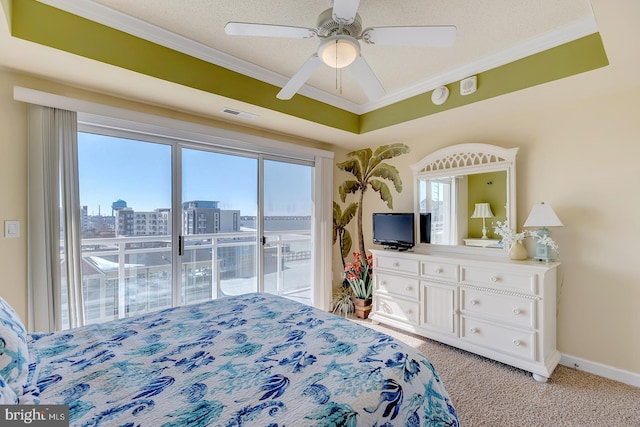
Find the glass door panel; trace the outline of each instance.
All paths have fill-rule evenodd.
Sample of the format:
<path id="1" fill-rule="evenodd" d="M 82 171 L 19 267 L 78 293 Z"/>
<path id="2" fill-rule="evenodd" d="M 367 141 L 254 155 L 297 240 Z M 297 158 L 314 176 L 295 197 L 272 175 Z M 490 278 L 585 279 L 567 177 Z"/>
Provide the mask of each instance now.
<path id="1" fill-rule="evenodd" d="M 126 317 L 172 306 L 171 177 L 172 146 L 117 137 L 78 132 L 78 155 L 81 216 L 82 269 L 84 306 L 86 323 L 96 323 Z"/>
<path id="2" fill-rule="evenodd" d="M 182 220 L 180 233 L 182 237 L 181 276 L 181 303 L 193 303 L 223 296 L 256 292 L 258 288 L 256 255 L 258 237 L 256 232 L 258 159 L 189 148 L 183 148 L 181 152 L 182 162 Z"/>
<path id="3" fill-rule="evenodd" d="M 265 243 L 263 251 L 264 291 L 288 297 L 311 305 L 311 290 L 313 285 L 312 262 L 312 213 L 313 209 L 312 192 L 312 182 L 313 166 L 270 160 L 264 160 L 264 207 L 264 229 Z"/>

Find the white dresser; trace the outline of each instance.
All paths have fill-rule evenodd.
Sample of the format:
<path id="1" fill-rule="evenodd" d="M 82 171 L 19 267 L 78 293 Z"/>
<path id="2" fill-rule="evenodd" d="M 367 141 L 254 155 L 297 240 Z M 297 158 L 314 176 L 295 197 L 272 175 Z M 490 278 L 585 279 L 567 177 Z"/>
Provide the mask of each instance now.
<path id="1" fill-rule="evenodd" d="M 382 323 L 426 337 L 529 371 L 537 381 L 545 382 L 559 362 L 560 355 L 556 347 L 556 280 L 558 263 L 543 263 L 535 261 L 510 261 L 504 258 L 453 254 L 436 254 L 372 250 L 374 275 L 373 308 L 369 317 L 374 321 Z"/>

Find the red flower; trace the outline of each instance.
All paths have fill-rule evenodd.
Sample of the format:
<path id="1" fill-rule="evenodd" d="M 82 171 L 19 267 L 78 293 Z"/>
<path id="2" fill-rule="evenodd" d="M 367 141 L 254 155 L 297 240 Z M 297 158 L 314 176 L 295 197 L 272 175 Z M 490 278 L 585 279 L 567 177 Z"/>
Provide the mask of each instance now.
<path id="1" fill-rule="evenodd" d="M 353 252 L 353 262 L 347 262 L 345 265 L 345 276 L 353 291 L 355 296 L 361 298 L 370 298 L 372 293 L 372 255 L 366 257 L 366 262 L 359 252 Z"/>

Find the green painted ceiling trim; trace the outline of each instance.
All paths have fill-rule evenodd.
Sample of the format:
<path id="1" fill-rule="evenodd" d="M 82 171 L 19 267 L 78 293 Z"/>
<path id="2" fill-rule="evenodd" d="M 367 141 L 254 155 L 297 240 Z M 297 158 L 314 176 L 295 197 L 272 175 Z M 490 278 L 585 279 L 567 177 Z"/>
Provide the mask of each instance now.
<path id="1" fill-rule="evenodd" d="M 609 64 L 599 32 L 584 37 L 479 74 L 476 93 L 465 96 L 460 95 L 458 82 L 447 85 L 451 95 L 443 105 L 437 106 L 431 102 L 431 91 L 399 102 L 362 115 L 360 133 L 365 133 L 447 110 L 520 90 L 602 67 Z"/>
<path id="2" fill-rule="evenodd" d="M 277 100 L 276 95 L 280 88 L 243 75 L 100 24 L 33 0 L 14 0 L 11 5 L 12 36 L 154 77 L 262 107 L 353 133 L 359 133 L 360 124 L 358 115 L 300 95 L 288 101 Z"/>

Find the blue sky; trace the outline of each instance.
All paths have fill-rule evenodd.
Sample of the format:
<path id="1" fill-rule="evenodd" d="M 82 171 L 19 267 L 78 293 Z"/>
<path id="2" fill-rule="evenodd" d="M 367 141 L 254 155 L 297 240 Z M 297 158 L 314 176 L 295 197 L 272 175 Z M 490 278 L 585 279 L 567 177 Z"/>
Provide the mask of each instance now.
<path id="1" fill-rule="evenodd" d="M 156 208 L 169 208 L 171 204 L 171 146 L 83 133 L 79 133 L 78 146 L 80 193 L 80 203 L 88 207 L 88 215 L 97 215 L 99 208 L 102 215 L 111 215 L 111 203 L 119 199 L 126 201 L 128 206 L 137 211 L 150 211 Z M 239 209 L 242 215 L 255 215 L 257 195 L 257 159 L 183 148 L 183 201 L 194 200 L 217 200 L 221 209 Z M 311 215 L 311 167 L 271 161 L 265 161 L 265 215 Z"/>

